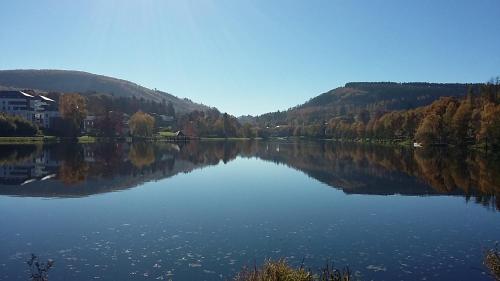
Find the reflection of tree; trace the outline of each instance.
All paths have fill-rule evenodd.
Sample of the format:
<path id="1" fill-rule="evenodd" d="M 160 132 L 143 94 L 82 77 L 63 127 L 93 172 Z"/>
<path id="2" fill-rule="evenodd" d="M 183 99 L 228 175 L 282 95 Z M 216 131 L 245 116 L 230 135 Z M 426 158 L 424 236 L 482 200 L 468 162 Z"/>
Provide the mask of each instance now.
<path id="1" fill-rule="evenodd" d="M 493 159 L 485 158 L 476 153 L 470 153 L 447 151 L 424 150 L 415 152 L 415 159 L 418 164 L 419 170 L 413 174 L 419 176 L 427 182 L 434 188 L 443 192 L 448 192 L 457 189 L 462 190 L 464 194 L 476 194 L 486 196 L 500 195 L 500 177 L 497 172 L 499 167 L 499 162 Z"/>
<path id="2" fill-rule="evenodd" d="M 474 197 L 477 202 L 484 205 L 495 204 L 500 210 L 500 176 L 496 171 L 500 170 L 500 160 L 486 158 L 479 154 L 468 151 L 456 151 L 448 149 L 420 150 L 413 150 L 408 148 L 348 143 L 322 142 L 324 143 L 306 142 L 285 143 L 281 142 L 263 142 L 255 146 L 248 156 L 255 155 L 263 159 L 279 163 L 284 163 L 332 186 L 340 188 L 349 193 L 384 194 L 461 194 Z"/>
<path id="3" fill-rule="evenodd" d="M 76 184 L 82 182 L 86 179 L 89 169 L 88 165 L 84 160 L 83 151 L 82 147 L 75 144 L 65 146 L 62 163 L 59 169 L 59 179 L 66 184 Z"/>
<path id="4" fill-rule="evenodd" d="M 38 154 L 42 151 L 42 144 L 33 145 L 0 145 L 0 165 L 8 165 L 25 162 L 30 160 L 34 158 Z"/>
<path id="5" fill-rule="evenodd" d="M 146 166 L 148 166 L 155 162 L 154 144 L 142 142 L 134 142 L 131 146 L 129 154 L 129 159 L 133 165 L 139 169 L 141 169 Z"/>
<path id="6" fill-rule="evenodd" d="M 348 143 L 301 141 L 258 141 L 194 141 L 181 144 L 136 142 L 131 144 L 123 143 L 100 143 L 83 145 L 71 144 L 60 144 L 44 148 L 44 153 L 60 156 L 59 179 L 68 184 L 75 184 L 91 178 L 97 183 L 80 192 L 85 193 L 95 193 L 138 185 L 144 181 L 169 177 L 222 162 L 227 163 L 238 156 L 259 158 L 288 166 L 301 171 L 318 180 L 347 193 L 368 194 L 402 194 L 406 195 L 445 194 L 462 195 L 480 204 L 500 206 L 500 159 L 468 151 L 458 151 L 450 149 L 416 150 L 400 147 Z M 33 157 L 38 153 L 34 146 L 29 149 L 13 149 L 13 151 L 0 147 L 0 154 Z M 113 184 L 104 184 L 106 179 L 113 179 Z"/>
<path id="7" fill-rule="evenodd" d="M 109 142 L 102 142 L 98 143 L 86 148 L 93 153 L 92 154 L 95 159 L 95 161 L 92 166 L 92 176 L 101 176 L 105 178 L 113 178 L 117 174 L 121 173 L 123 160 L 126 158 L 126 154 L 124 153 L 124 149 L 125 144 L 121 143 Z"/>

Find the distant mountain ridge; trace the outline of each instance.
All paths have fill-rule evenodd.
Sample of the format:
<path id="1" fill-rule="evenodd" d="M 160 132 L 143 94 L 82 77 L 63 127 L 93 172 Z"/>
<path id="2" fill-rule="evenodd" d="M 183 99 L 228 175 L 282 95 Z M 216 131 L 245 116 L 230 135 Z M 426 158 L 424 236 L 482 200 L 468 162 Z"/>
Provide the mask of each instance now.
<path id="1" fill-rule="evenodd" d="M 172 103 L 178 113 L 189 112 L 196 110 L 204 111 L 210 108 L 201 104 L 195 103 L 188 99 L 183 99 L 162 91 L 154 90 L 147 88 L 126 80 L 81 71 L 67 70 L 43 70 L 28 69 L 26 70 L 0 70 L 0 89 L 32 89 L 49 92 L 75 92 L 83 94 L 91 93 L 95 92 L 109 94 L 119 97 L 135 97 L 139 99 L 152 100 L 158 102 L 164 101 Z"/>
<path id="2" fill-rule="evenodd" d="M 415 82 L 408 83 L 386 82 L 350 82 L 341 87 L 329 91 L 319 95 L 302 104 L 284 111 L 271 112 L 255 117 L 252 121 L 247 115 L 240 119 L 243 123 L 253 122 L 262 125 L 266 123 L 273 125 L 284 124 L 292 122 L 319 122 L 333 118 L 346 116 L 350 114 L 357 114 L 362 111 L 365 110 L 373 114 L 377 112 L 385 112 L 395 110 L 400 110 L 411 109 L 430 104 L 441 97 L 446 96 L 462 96 L 466 95 L 469 88 L 475 89 L 479 88 L 479 83 L 466 84 L 456 83 L 437 83 Z"/>

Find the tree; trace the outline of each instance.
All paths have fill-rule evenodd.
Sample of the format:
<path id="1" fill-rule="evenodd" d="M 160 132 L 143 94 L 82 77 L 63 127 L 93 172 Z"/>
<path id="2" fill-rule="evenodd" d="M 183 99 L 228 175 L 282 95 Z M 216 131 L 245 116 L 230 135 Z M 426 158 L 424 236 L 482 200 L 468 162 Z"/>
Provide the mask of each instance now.
<path id="1" fill-rule="evenodd" d="M 166 114 L 170 116 L 175 116 L 175 110 L 172 102 L 170 100 L 166 106 Z"/>
<path id="2" fill-rule="evenodd" d="M 236 137 L 238 129 L 236 124 L 237 122 L 236 120 L 232 120 L 234 119 L 226 113 L 225 112 L 222 116 L 223 124 L 223 136 L 227 138 L 228 137 Z"/>
<path id="3" fill-rule="evenodd" d="M 435 114 L 430 114 L 424 118 L 422 122 L 418 128 L 415 135 L 416 140 L 422 143 L 427 145 L 432 144 L 438 141 L 440 142 L 440 132 L 441 134 L 440 126 L 441 122 L 441 117 Z"/>
<path id="4" fill-rule="evenodd" d="M 249 123 L 245 123 L 242 128 L 241 131 L 241 135 L 244 137 L 249 138 L 253 138 L 254 136 L 253 132 L 252 131 L 252 127 Z"/>
<path id="5" fill-rule="evenodd" d="M 452 120 L 452 126 L 454 134 L 454 141 L 459 144 L 463 144 L 466 143 L 469 133 L 470 124 L 472 112 L 471 104 L 468 99 L 464 101 L 463 100 L 455 113 Z"/>
<path id="6" fill-rule="evenodd" d="M 362 110 L 361 110 L 357 117 L 358 121 L 362 122 L 365 126 L 369 121 L 370 119 L 370 114 L 368 110 L 364 109 Z"/>
<path id="7" fill-rule="evenodd" d="M 12 116 L 0 113 L 0 136 L 34 136 L 40 133 L 38 127 L 33 123 L 29 121 L 18 116 Z"/>
<path id="8" fill-rule="evenodd" d="M 150 115 L 141 111 L 139 111 L 132 115 L 129 121 L 129 123 L 130 133 L 135 137 L 149 137 L 153 135 L 153 131 L 155 123 L 155 119 Z"/>
<path id="9" fill-rule="evenodd" d="M 493 103 L 487 103 L 483 108 L 481 115 L 480 129 L 476 137 L 479 142 L 483 142 L 487 147 L 491 145 L 498 145 L 500 141 L 500 105 L 495 106 Z"/>
<path id="10" fill-rule="evenodd" d="M 443 132 L 446 137 L 448 141 L 453 140 L 454 132 L 453 119 L 456 113 L 458 106 L 456 102 L 450 102 L 446 108 L 446 110 L 444 114 L 443 115 L 443 128 L 444 132 Z"/>
<path id="11" fill-rule="evenodd" d="M 110 111 L 105 114 L 105 116 L 97 120 L 96 125 L 97 131 L 100 136 L 112 137 L 117 136 L 121 136 L 123 132 L 123 114 L 119 112 Z"/>
<path id="12" fill-rule="evenodd" d="M 60 97 L 59 102 L 59 110 L 62 117 L 64 119 L 70 124 L 70 128 L 71 132 L 66 132 L 69 136 L 74 136 L 78 135 L 81 129 L 81 125 L 87 114 L 86 102 L 85 98 L 78 94 L 65 94 Z"/>

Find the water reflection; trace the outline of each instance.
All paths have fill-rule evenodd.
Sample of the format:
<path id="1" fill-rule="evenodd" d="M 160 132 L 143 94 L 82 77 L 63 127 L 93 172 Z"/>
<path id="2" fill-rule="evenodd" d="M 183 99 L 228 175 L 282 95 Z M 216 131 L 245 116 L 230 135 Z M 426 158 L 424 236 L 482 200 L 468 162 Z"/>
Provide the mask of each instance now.
<path id="1" fill-rule="evenodd" d="M 0 195 L 59 197 L 78 197 L 130 188 L 147 181 L 154 181 L 208 166 L 228 162 L 238 157 L 257 157 L 264 160 L 286 165 L 302 172 L 332 187 L 341 189 L 347 194 L 369 194 L 436 195 L 440 194 L 459 195 L 488 207 L 500 209 L 500 159 L 491 156 L 487 157 L 479 153 L 454 151 L 449 149 L 424 150 L 420 149 L 416 150 L 400 147 L 322 142 L 296 141 L 292 142 L 278 141 L 247 141 L 235 142 L 208 141 L 181 144 L 163 143 L 118 143 L 33 145 L 0 145 Z"/>

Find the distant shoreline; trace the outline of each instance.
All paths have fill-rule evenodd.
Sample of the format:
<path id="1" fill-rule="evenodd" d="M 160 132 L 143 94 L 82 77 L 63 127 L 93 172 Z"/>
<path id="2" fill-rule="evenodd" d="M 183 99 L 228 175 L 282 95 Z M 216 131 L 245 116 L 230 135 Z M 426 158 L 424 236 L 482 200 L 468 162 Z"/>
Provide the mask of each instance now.
<path id="1" fill-rule="evenodd" d="M 16 137 L 0 137 L 0 145 L 21 144 L 49 144 L 65 142 L 82 143 L 80 144 L 89 143 L 116 142 L 124 142 L 129 143 L 137 141 L 153 142 L 154 143 L 163 142 L 180 143 L 192 141 L 240 141 L 293 140 L 326 141 L 330 141 L 344 143 L 374 144 L 379 145 L 390 146 L 413 147 L 413 140 L 398 140 L 368 139 L 364 140 L 356 139 L 317 138 L 299 137 L 294 136 L 290 137 L 249 138 L 243 137 L 230 137 L 226 138 L 220 137 L 184 137 L 180 138 L 174 137 L 149 137 L 145 138 L 119 137 L 105 137 L 83 136 L 75 138 L 48 136 L 42 136 L 22 137 L 18 136 Z M 465 150 L 487 151 L 484 146 L 478 145 L 471 145 L 464 147 L 461 147 Z M 456 148 L 457 146 L 450 144 L 436 144 L 426 146 L 426 148 L 437 147 L 443 147 Z"/>

